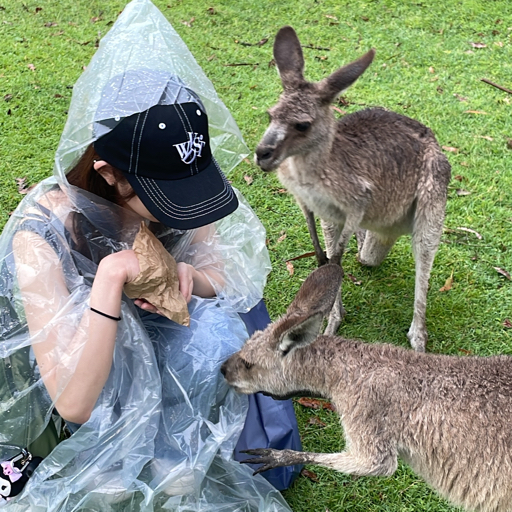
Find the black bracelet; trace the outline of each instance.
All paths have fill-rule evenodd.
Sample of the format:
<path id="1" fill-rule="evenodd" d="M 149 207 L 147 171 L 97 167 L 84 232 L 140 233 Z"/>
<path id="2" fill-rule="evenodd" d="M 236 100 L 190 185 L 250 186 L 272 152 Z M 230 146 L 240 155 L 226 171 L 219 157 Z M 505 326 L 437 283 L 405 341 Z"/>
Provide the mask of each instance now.
<path id="1" fill-rule="evenodd" d="M 121 316 L 117 317 L 112 316 L 98 310 L 92 307 L 89 308 L 89 309 L 94 312 L 109 319 L 117 321 L 121 321 L 122 319 L 122 317 Z"/>

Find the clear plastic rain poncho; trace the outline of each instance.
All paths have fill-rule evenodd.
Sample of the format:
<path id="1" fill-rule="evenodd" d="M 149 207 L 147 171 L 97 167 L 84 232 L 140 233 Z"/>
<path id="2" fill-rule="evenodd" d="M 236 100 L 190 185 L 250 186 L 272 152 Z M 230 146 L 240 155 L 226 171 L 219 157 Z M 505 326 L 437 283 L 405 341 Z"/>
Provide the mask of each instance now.
<path id="1" fill-rule="evenodd" d="M 223 283 L 213 283 L 218 295 L 213 299 L 193 298 L 189 305 L 191 328 L 183 327 L 158 315 L 142 312 L 127 298 L 123 302 L 110 374 L 89 420 L 55 447 L 50 444 L 46 455 L 20 495 L 4 506 L 13 511 L 159 511 L 289 511 L 284 499 L 266 480 L 232 459 L 233 448 L 242 429 L 247 408 L 247 398 L 229 389 L 219 371 L 220 364 L 243 344 L 248 334 L 238 314 L 246 311 L 259 302 L 270 266 L 265 246 L 265 231 L 246 202 L 239 196 L 240 206 L 234 213 L 220 221 L 199 241 L 193 241 L 194 232 L 163 231 L 161 238 L 178 261 L 187 261 L 199 269 L 214 265 L 222 269 Z M 237 126 L 210 83 L 170 24 L 149 0 L 134 0 L 123 11 L 74 88 L 71 107 L 55 160 L 55 176 L 42 182 L 23 200 L 4 229 L 0 241 L 0 447 L 2 460 L 15 454 L 16 447 L 34 447 L 60 424 L 34 358 L 34 347 L 53 333 L 61 380 L 60 393 L 76 365 L 84 346 L 70 341 L 88 314 L 89 294 L 100 258 L 131 246 L 141 220 L 137 215 L 68 184 L 65 175 L 95 138 L 93 126 L 104 118 L 127 116 L 158 103 L 159 91 L 147 95 L 144 104 L 130 105 L 122 112 L 98 112 L 103 87 L 114 77 L 126 71 L 146 68 L 173 73 L 198 94 L 208 111 L 213 154 L 225 172 L 231 169 L 248 153 Z M 33 306 L 40 307 L 38 293 L 20 294 L 18 273 L 35 282 L 45 274 L 46 259 L 58 257 L 67 290 L 59 299 L 59 310 L 39 329 L 29 332 L 26 316 Z M 17 269 L 16 251 L 24 251 L 18 234 L 28 232 L 43 252 L 32 268 L 25 263 Z M 82 243 L 73 238 L 73 218 L 81 220 Z M 45 286 L 56 287 L 59 283 L 47 282 Z"/>

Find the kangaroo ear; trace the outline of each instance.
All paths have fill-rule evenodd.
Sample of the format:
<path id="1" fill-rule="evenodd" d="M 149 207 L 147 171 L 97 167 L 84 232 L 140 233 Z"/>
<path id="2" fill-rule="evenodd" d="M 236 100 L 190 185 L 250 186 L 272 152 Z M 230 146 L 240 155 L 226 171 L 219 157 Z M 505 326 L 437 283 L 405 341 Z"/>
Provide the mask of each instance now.
<path id="1" fill-rule="evenodd" d="M 293 349 L 307 346 L 313 342 L 318 337 L 324 316 L 323 312 L 317 312 L 313 315 L 293 316 L 285 317 L 281 323 L 276 328 L 275 333 L 278 339 L 277 348 L 285 355 Z"/>
<path id="2" fill-rule="evenodd" d="M 327 264 L 313 271 L 303 283 L 294 300 L 289 307 L 286 314 L 274 324 L 273 335 L 278 349 L 285 355 L 292 349 L 306 346 L 311 343 L 318 337 L 323 319 L 330 311 L 339 292 L 342 280 L 343 270 L 339 265 Z"/>
<path id="3" fill-rule="evenodd" d="M 372 62 L 376 51 L 372 49 L 363 56 L 349 64 L 340 68 L 329 76 L 322 80 L 319 84 L 320 93 L 324 101 L 328 103 L 332 102 L 334 98 L 353 84 L 364 72 Z"/>
<path id="4" fill-rule="evenodd" d="M 294 29 L 290 26 L 283 26 L 276 35 L 273 50 L 274 57 L 284 89 L 296 87 L 299 83 L 304 82 L 303 72 L 304 70 L 304 60 L 300 42 Z"/>
<path id="5" fill-rule="evenodd" d="M 287 314 L 313 314 L 317 312 L 327 315 L 331 310 L 341 286 L 343 271 L 339 265 L 333 264 L 328 264 L 320 267 L 313 271 L 306 279 L 299 290 L 295 298 L 287 310 Z"/>

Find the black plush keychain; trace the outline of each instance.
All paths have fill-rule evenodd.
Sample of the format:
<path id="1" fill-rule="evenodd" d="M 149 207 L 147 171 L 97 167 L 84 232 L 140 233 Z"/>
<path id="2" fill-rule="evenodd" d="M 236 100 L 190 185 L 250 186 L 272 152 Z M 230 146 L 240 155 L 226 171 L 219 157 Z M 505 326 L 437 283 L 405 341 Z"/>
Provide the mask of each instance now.
<path id="1" fill-rule="evenodd" d="M 32 454 L 25 449 L 21 449 L 20 453 L 13 457 L 0 463 L 0 497 L 7 501 L 18 495 L 23 489 L 26 483 L 42 460 L 42 457 L 33 457 Z"/>

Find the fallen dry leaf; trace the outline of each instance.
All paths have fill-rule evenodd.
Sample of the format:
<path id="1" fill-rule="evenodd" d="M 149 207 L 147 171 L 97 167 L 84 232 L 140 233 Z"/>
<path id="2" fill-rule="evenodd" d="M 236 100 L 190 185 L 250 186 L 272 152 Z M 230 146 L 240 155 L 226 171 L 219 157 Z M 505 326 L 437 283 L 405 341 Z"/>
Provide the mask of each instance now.
<path id="1" fill-rule="evenodd" d="M 294 273 L 294 268 L 293 264 L 289 261 L 286 261 L 286 266 L 289 273 L 291 277 Z"/>
<path id="2" fill-rule="evenodd" d="M 46 27 L 53 27 L 59 25 L 55 22 L 48 22 L 43 25 Z"/>
<path id="3" fill-rule="evenodd" d="M 433 74 L 435 71 L 435 70 L 431 65 L 429 68 L 429 72 Z"/>
<path id="4" fill-rule="evenodd" d="M 492 137 L 488 136 L 477 136 L 478 138 L 482 138 L 487 140 L 489 141 L 493 141 L 494 139 Z"/>
<path id="5" fill-rule="evenodd" d="M 442 150 L 443 149 L 446 151 L 456 153 L 459 151 L 458 148 L 447 146 L 442 146 Z"/>
<path id="6" fill-rule="evenodd" d="M 322 408 L 322 404 L 320 400 L 318 399 L 309 398 L 305 397 L 302 397 L 296 400 L 301 406 L 308 408 L 317 409 L 318 409 Z"/>
<path id="7" fill-rule="evenodd" d="M 446 279 L 444 286 L 439 289 L 440 292 L 450 291 L 448 290 L 452 289 L 453 281 L 453 270 L 452 273 L 449 278 Z"/>
<path id="8" fill-rule="evenodd" d="M 336 20 L 337 22 L 338 18 L 336 16 L 332 15 L 325 15 L 326 18 Z"/>
<path id="9" fill-rule="evenodd" d="M 325 409 L 329 410 L 334 411 L 334 407 L 332 403 L 324 400 L 306 397 L 301 397 L 295 401 L 304 407 L 314 409 Z"/>
<path id="10" fill-rule="evenodd" d="M 318 477 L 315 473 L 311 471 L 306 469 L 302 469 L 301 474 L 303 476 L 315 482 L 318 482 Z"/>
<path id="11" fill-rule="evenodd" d="M 213 7 L 209 7 L 207 10 L 208 14 L 212 15 L 216 14 L 216 12 L 214 8 Z"/>
<path id="12" fill-rule="evenodd" d="M 251 185 L 253 183 L 253 179 L 252 177 L 248 175 L 244 175 L 244 179 L 248 185 Z"/>
<path id="13" fill-rule="evenodd" d="M 285 240 L 287 236 L 285 232 L 284 234 L 283 234 L 277 239 L 277 243 L 279 243 Z"/>
<path id="14" fill-rule="evenodd" d="M 496 271 L 508 279 L 508 280 L 512 280 L 512 278 L 509 272 L 499 267 L 493 267 Z"/>
<path id="15" fill-rule="evenodd" d="M 13 95 L 11 94 L 6 94 L 3 99 L 5 100 L 3 101 L 10 101 L 12 99 Z"/>
<path id="16" fill-rule="evenodd" d="M 456 192 L 458 196 L 466 196 L 471 194 L 471 192 L 464 189 L 457 189 Z"/>
<path id="17" fill-rule="evenodd" d="M 494 42 L 495 45 L 499 47 L 503 47 L 503 45 L 504 47 L 503 42 L 499 41 L 498 42 Z"/>
<path id="18" fill-rule="evenodd" d="M 505 319 L 503 323 L 503 326 L 506 328 L 512 328 L 512 321 L 509 319 Z"/>
<path id="19" fill-rule="evenodd" d="M 454 228 L 457 230 L 469 232 L 475 235 L 478 239 L 482 239 L 483 238 L 481 234 L 480 234 L 476 231 L 470 228 L 462 227 L 456 227 L 458 228 Z"/>
<path id="20" fill-rule="evenodd" d="M 468 111 L 464 111 L 464 113 L 474 114 L 487 115 L 488 115 L 487 113 L 483 111 L 471 110 L 466 110 Z"/>
<path id="21" fill-rule="evenodd" d="M 343 115 L 347 113 L 347 112 L 335 106 L 330 107 L 337 112 Z"/>
<path id="22" fill-rule="evenodd" d="M 468 100 L 468 98 L 455 93 L 454 96 L 455 97 L 460 101 L 463 102 L 467 102 Z"/>
<path id="23" fill-rule="evenodd" d="M 194 24 L 195 18 L 196 17 L 192 17 L 189 21 L 182 21 L 182 25 L 183 24 L 188 27 L 192 27 L 193 22 Z"/>
<path id="24" fill-rule="evenodd" d="M 479 48 L 477 49 L 486 48 L 487 46 L 487 45 L 483 43 L 479 42 L 472 42 L 471 45 L 474 48 Z"/>
<path id="25" fill-rule="evenodd" d="M 345 275 L 356 285 L 361 285 L 362 283 L 362 281 L 356 279 L 352 274 L 348 273 Z"/>
<path id="26" fill-rule="evenodd" d="M 295 257 L 289 259 L 286 261 L 293 261 L 309 257 L 315 256 L 315 252 L 313 251 L 311 252 L 305 253 Z"/>
<path id="27" fill-rule="evenodd" d="M 326 425 L 325 423 L 315 416 L 314 416 L 310 418 L 308 422 L 309 425 L 317 425 L 323 427 L 327 426 Z"/>
<path id="28" fill-rule="evenodd" d="M 19 193 L 24 195 L 26 194 L 35 187 L 35 183 L 29 186 L 28 187 L 26 182 L 27 178 L 16 178 L 15 180 L 17 184 L 17 188 Z"/>
<path id="29" fill-rule="evenodd" d="M 35 68 L 34 64 L 28 64 L 27 66 L 30 70 L 35 71 L 36 67 Z"/>
<path id="30" fill-rule="evenodd" d="M 454 176 L 454 179 L 459 181 L 461 182 L 466 179 L 466 178 L 461 175 L 458 175 Z"/>

